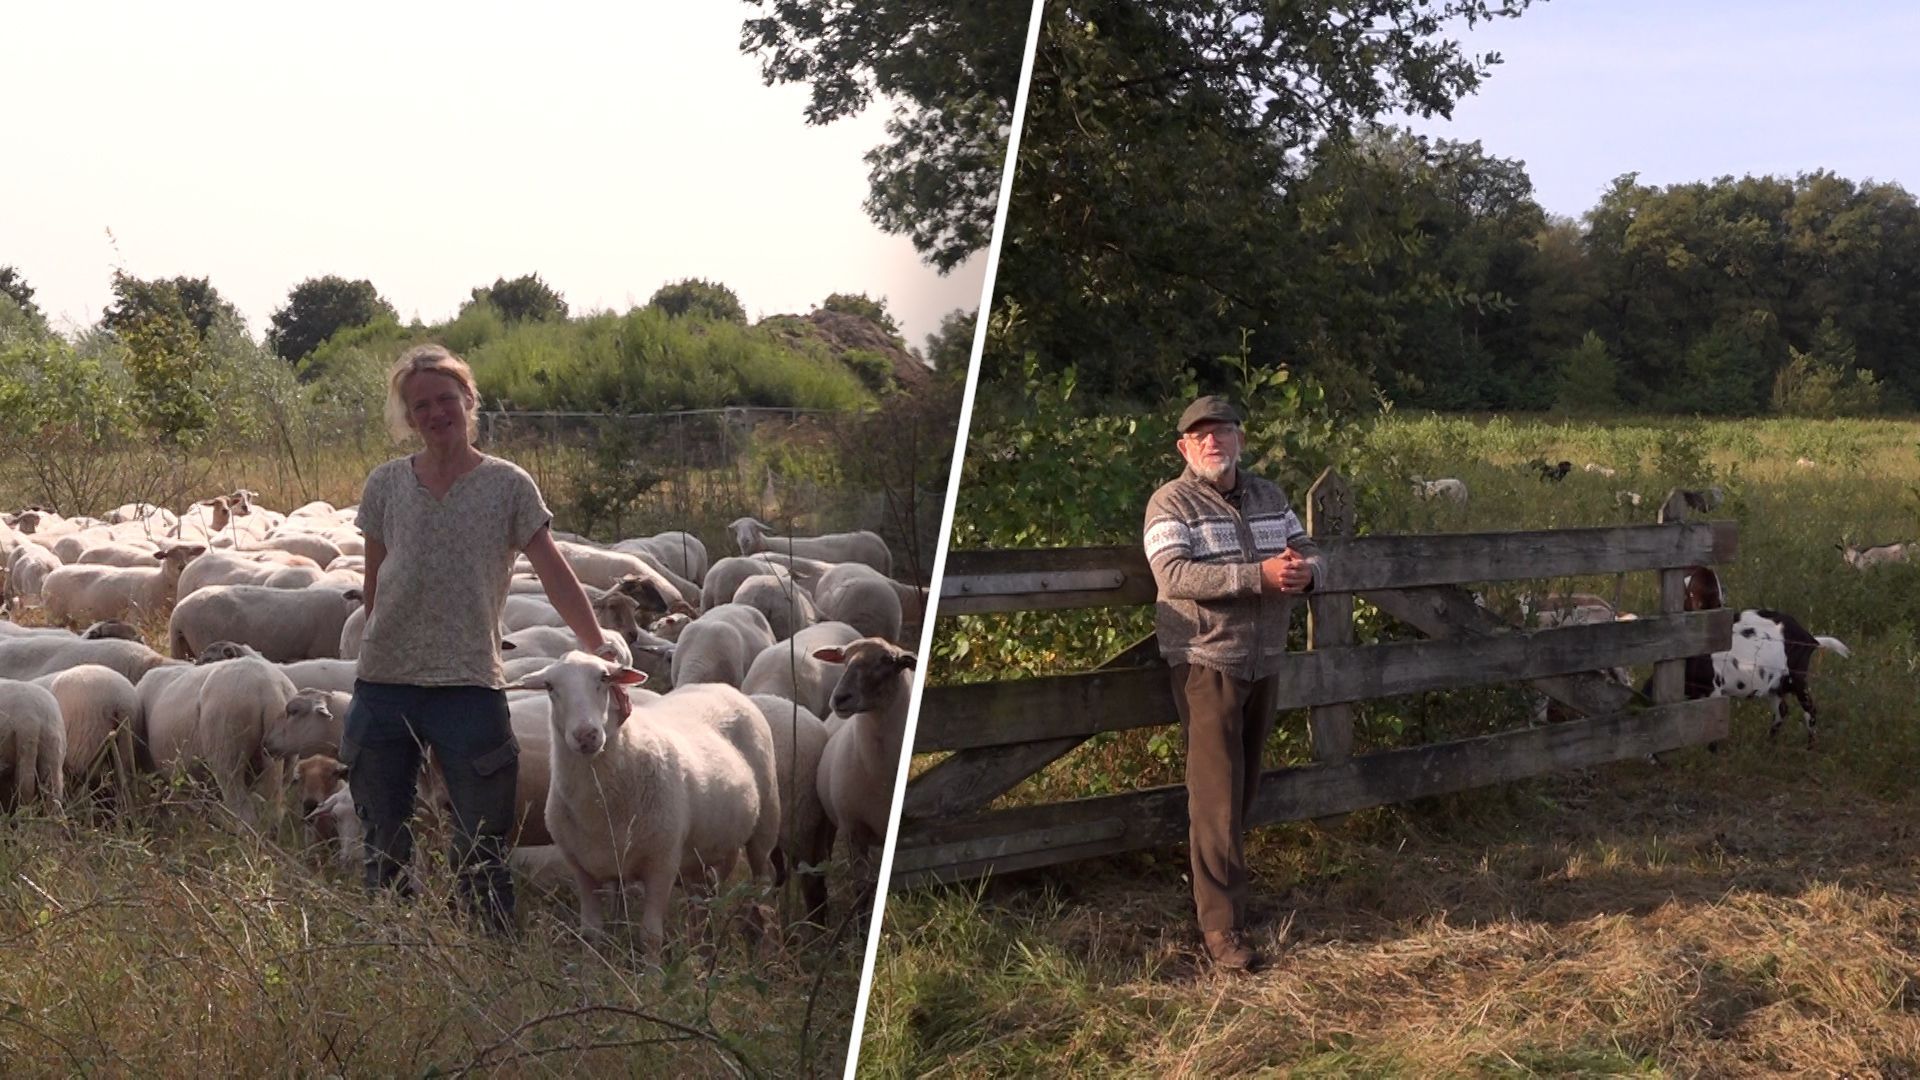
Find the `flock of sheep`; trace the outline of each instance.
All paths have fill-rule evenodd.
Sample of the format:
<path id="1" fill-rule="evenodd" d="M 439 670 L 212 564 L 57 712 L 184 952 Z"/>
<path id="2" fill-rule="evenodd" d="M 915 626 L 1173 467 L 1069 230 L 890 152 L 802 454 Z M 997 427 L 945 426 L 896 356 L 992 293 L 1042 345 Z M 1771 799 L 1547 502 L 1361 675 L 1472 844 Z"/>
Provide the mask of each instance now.
<path id="1" fill-rule="evenodd" d="M 585 929 L 602 927 L 601 888 L 642 885 L 641 938 L 650 951 L 660 946 L 672 884 L 708 889 L 744 856 L 754 877 L 780 881 L 798 869 L 807 919 L 825 919 L 827 866 L 835 836 L 846 836 L 862 891 L 872 888 L 872 857 L 885 834 L 916 659 L 900 646 L 925 618 L 926 590 L 892 580 L 889 548 L 871 531 L 783 538 L 752 517 L 730 526 L 739 555 L 712 561 L 699 538 L 677 531 L 604 545 L 556 532 L 557 544 L 586 589 L 600 621 L 629 646 L 631 667 L 583 654 L 522 558 L 500 626 L 514 733 L 520 747 L 516 863 L 571 869 Z M 123 792 L 132 767 L 211 780 L 235 817 L 254 825 L 291 779 L 315 842 L 330 845 L 343 866 L 362 865 L 361 834 L 338 753 L 365 619 L 359 595 L 365 550 L 350 509 L 314 502 L 281 515 L 241 490 L 175 512 L 143 504 L 124 505 L 101 518 L 64 518 L 39 507 L 0 516 L 7 610 L 43 609 L 44 628 L 0 619 L 0 803 L 60 802 L 69 784 L 97 780 L 112 761 Z M 138 630 L 164 621 L 167 654 L 148 648 Z M 444 803 L 431 762 L 420 789 L 423 803 Z M 612 706 L 614 693 L 629 697 L 630 716 Z"/>

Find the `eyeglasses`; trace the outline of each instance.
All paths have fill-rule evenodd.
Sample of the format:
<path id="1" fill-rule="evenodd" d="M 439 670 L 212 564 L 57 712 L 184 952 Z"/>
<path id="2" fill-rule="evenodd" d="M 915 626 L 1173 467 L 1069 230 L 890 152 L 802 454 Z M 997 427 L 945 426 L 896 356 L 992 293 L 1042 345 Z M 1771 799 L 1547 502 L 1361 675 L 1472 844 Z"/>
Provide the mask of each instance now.
<path id="1" fill-rule="evenodd" d="M 1222 425 L 1213 427 L 1197 428 L 1184 433 L 1181 437 L 1195 444 L 1202 444 L 1210 439 L 1217 444 L 1238 436 L 1240 432 L 1238 426 L 1228 425 Z"/>

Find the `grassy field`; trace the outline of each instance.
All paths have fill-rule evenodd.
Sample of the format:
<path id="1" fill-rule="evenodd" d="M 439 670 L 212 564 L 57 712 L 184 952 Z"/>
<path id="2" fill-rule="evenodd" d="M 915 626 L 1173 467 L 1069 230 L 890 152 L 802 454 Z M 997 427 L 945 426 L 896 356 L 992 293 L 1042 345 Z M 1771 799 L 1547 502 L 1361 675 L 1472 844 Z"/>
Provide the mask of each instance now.
<path id="1" fill-rule="evenodd" d="M 295 823 L 282 818 L 266 837 L 242 831 L 215 802 L 154 783 L 141 809 L 114 817 L 79 799 L 58 819 L 26 812 L 0 821 L 0 1069 L 6 1075 L 626 1075 L 630 1074 L 836 1076 L 842 1072 L 866 939 L 864 922 L 840 924 L 855 897 L 843 858 L 829 868 L 836 922 L 824 932 L 749 948 L 739 934 L 722 935 L 712 956 L 689 950 L 685 900 L 676 900 L 662 965 L 636 954 L 637 933 L 623 927 L 598 948 L 581 941 L 572 886 L 521 880 L 521 938 L 501 944 L 470 928 L 452 903 L 442 841 L 422 835 L 418 848 L 430 859 L 425 897 L 410 905 L 367 895 L 353 880 L 302 855 Z M 314 498 L 353 504 L 369 469 L 400 451 L 375 435 L 291 446 L 185 452 L 130 445 L 0 462 L 0 508 L 32 502 L 49 480 L 63 486 L 62 509 L 97 512 L 137 498 L 177 505 L 243 486 L 282 511 Z M 733 502 L 743 491 L 760 496 L 763 478 L 721 466 L 702 474 L 665 474 L 654 487 L 660 513 L 628 518 L 632 531 L 693 528 L 717 558 L 733 552 L 723 523 L 743 513 L 827 514 L 859 494 L 821 483 L 770 508 Z M 502 452 L 533 472 L 566 529 L 568 501 L 587 450 L 537 442 Z M 717 899 L 716 925 L 755 902 L 793 909 L 797 896 L 757 897 L 740 888 Z M 141 627 L 164 651 L 164 623 Z"/>
<path id="2" fill-rule="evenodd" d="M 1851 660 L 1823 652 L 1813 667 L 1822 741 L 1810 752 L 1796 723 L 1770 744 L 1766 704 L 1735 702 L 1733 735 L 1721 752 L 1672 753 L 1664 766 L 1632 763 L 1357 814 L 1335 829 L 1281 825 L 1254 836 L 1254 937 L 1274 962 L 1254 978 L 1216 977 L 1201 963 L 1181 849 L 891 896 L 860 1064 L 863 1075 L 988 1075 L 1016 1072 L 1210 1076 L 1249 1071 L 1301 1075 L 1920 1075 L 1920 840 L 1911 823 L 1911 779 L 1920 757 L 1913 702 L 1920 696 L 1920 568 L 1896 565 L 1865 575 L 1846 567 L 1834 545 L 1920 536 L 1920 423 L 1893 421 L 1699 423 L 1623 418 L 1606 422 L 1388 417 L 1342 470 L 1361 488 L 1363 532 L 1482 531 L 1648 522 L 1669 487 L 1723 484 L 1730 499 L 1715 515 L 1740 522 L 1740 553 L 1722 572 L 1731 606 L 1779 608 L 1852 648 Z M 1179 781 L 1178 733 L 1166 730 L 1097 738 L 1003 800 L 1018 803 Z M 1526 696 L 1501 689 L 1366 703 L 1355 723 L 1360 752 L 1524 724 Z M 1517 588 L 1556 586 L 1620 595 L 1627 609 L 1652 608 L 1653 575 L 1515 584 L 1487 590 L 1496 605 Z M 1473 493 L 1464 507 L 1401 496 L 1412 476 L 1463 478 Z M 1304 718 L 1287 716 L 1268 753 L 1274 763 L 1305 758 Z M 1543 483 L 1524 467 L 1534 457 L 1575 462 L 1566 482 Z M 1397 631 L 1363 609 L 1362 637 L 1379 640 Z M 1616 470 L 1612 479 L 1582 470 L 1589 461 Z"/>

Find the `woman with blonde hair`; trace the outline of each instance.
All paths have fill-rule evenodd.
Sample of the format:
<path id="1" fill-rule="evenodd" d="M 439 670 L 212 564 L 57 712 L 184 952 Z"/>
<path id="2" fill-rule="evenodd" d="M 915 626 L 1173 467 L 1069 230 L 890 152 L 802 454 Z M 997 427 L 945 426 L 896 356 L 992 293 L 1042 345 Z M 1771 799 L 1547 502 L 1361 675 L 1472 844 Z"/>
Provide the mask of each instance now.
<path id="1" fill-rule="evenodd" d="M 375 467 L 365 484 L 356 520 L 365 537 L 365 630 L 341 750 L 357 811 L 366 825 L 366 884 L 409 888 L 403 873 L 412 857 L 411 818 L 424 749 L 431 748 L 444 777 L 454 816 L 453 860 L 463 897 L 495 930 L 512 926 L 514 897 L 504 857 L 515 807 L 518 749 L 510 725 L 500 657 L 499 627 L 516 553 L 525 553 L 550 600 L 587 652 L 625 660 L 616 636 L 603 636 L 585 592 L 550 536 L 552 516 L 532 478 L 518 466 L 475 447 L 477 389 L 469 365 L 441 345 L 421 345 L 404 352 L 389 373 L 386 416 L 397 439 L 419 437 L 421 450 Z"/>

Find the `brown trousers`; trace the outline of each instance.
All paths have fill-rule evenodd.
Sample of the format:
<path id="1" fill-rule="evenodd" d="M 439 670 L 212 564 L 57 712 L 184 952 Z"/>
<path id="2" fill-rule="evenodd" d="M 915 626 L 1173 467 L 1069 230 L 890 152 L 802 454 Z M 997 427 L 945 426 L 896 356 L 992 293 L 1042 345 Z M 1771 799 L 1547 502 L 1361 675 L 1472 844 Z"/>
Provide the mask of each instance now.
<path id="1" fill-rule="evenodd" d="M 1248 877 L 1244 852 L 1244 827 L 1258 790 L 1262 750 L 1277 718 L 1277 676 L 1249 682 L 1200 665 L 1179 664 L 1171 667 L 1173 694 L 1186 739 L 1186 783 L 1188 787 L 1192 884 L 1201 931 L 1244 929 Z"/>

